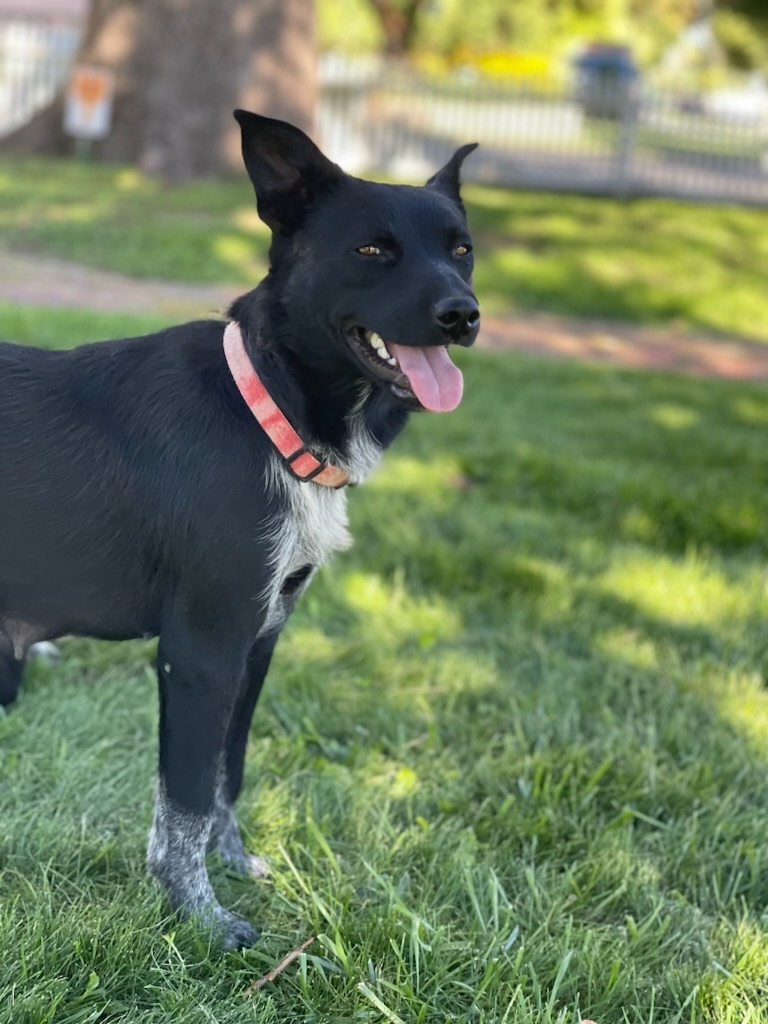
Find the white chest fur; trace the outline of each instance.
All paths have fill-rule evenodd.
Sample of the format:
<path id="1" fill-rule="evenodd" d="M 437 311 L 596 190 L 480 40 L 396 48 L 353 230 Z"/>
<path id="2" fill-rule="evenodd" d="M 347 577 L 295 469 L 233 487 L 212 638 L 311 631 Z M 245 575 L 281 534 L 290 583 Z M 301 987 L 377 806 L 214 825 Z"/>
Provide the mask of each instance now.
<path id="1" fill-rule="evenodd" d="M 346 492 L 288 478 L 281 481 L 281 488 L 289 503 L 289 511 L 282 521 L 275 524 L 270 539 L 273 574 L 266 594 L 267 614 L 259 635 L 265 635 L 281 628 L 299 595 L 307 585 L 316 569 L 327 561 L 335 552 L 348 548 L 352 542 L 348 529 Z M 286 582 L 292 575 L 308 568 L 310 571 L 297 588 L 286 589 Z M 279 472 L 286 473 L 281 465 Z"/>
<path id="2" fill-rule="evenodd" d="M 287 501 L 288 511 L 283 520 L 270 527 L 268 542 L 271 546 L 271 562 L 274 572 L 265 597 L 268 610 L 260 635 L 267 634 L 282 626 L 300 593 L 305 589 L 315 570 L 330 559 L 335 552 L 348 548 L 353 542 L 348 530 L 346 487 L 338 490 L 297 480 L 275 454 L 269 466 L 269 484 Z M 347 459 L 341 460 L 332 452 L 327 453 L 328 460 L 336 462 L 346 469 L 353 483 L 361 482 L 379 461 L 382 452 L 363 426 L 361 410 L 371 390 L 365 387 L 348 421 L 350 439 Z M 285 591 L 286 580 L 308 566 L 311 570 L 298 587 Z"/>
<path id="3" fill-rule="evenodd" d="M 268 541 L 271 547 L 270 561 L 273 571 L 267 591 L 264 595 L 267 605 L 267 614 L 259 635 L 267 635 L 282 627 L 300 593 L 305 589 L 316 569 L 329 560 L 335 552 L 347 549 L 353 543 L 348 528 L 346 489 L 335 490 L 287 477 L 281 481 L 281 489 L 289 504 L 288 514 L 272 528 Z M 288 588 L 286 583 L 292 575 L 306 569 L 310 570 L 299 586 Z M 278 472 L 285 474 L 285 469 L 280 465 Z"/>
<path id="4" fill-rule="evenodd" d="M 283 475 L 282 488 L 289 505 L 289 512 L 285 519 L 275 530 L 273 560 L 279 581 L 307 565 L 318 567 L 326 562 L 337 551 L 346 549 L 351 545 L 352 539 L 348 531 L 347 498 L 345 489 L 335 490 L 285 476 L 285 470 L 281 468 Z"/>

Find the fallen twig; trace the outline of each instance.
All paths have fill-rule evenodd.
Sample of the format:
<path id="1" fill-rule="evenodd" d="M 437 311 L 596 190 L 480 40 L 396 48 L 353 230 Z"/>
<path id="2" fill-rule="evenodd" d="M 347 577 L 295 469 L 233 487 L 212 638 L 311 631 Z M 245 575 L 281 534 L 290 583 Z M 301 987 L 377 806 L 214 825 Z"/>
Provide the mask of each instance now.
<path id="1" fill-rule="evenodd" d="M 245 990 L 244 995 L 249 996 L 276 978 L 288 966 L 296 959 L 315 941 L 315 937 L 311 937 L 295 949 L 290 952 L 277 964 L 270 971 L 254 982 Z"/>

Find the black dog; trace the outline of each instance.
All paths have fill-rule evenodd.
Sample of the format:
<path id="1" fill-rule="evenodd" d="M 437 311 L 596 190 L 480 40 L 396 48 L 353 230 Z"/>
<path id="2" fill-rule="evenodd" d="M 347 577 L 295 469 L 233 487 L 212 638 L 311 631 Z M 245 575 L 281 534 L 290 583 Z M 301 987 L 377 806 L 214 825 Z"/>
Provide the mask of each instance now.
<path id="1" fill-rule="evenodd" d="M 10 703 L 17 695 L 26 653 L 34 642 L 71 633 L 111 639 L 157 636 L 160 700 L 159 787 L 148 852 L 148 867 L 175 906 L 215 927 L 226 949 L 253 943 L 253 926 L 219 906 L 206 873 L 206 851 L 215 851 L 243 873 L 249 865 L 234 818 L 249 725 L 279 632 L 317 567 L 347 544 L 345 484 L 362 480 L 416 409 L 449 410 L 461 400 L 461 376 L 447 354 L 447 344 L 472 345 L 479 328 L 479 310 L 471 289 L 472 249 L 459 192 L 459 167 L 474 145 L 464 146 L 424 187 L 392 186 L 347 177 L 299 129 L 239 110 L 245 163 L 255 189 L 259 214 L 273 232 L 269 273 L 256 289 L 234 302 L 228 322 L 204 320 L 136 339 L 107 342 L 58 353 L 0 344 L 0 702 Z"/>

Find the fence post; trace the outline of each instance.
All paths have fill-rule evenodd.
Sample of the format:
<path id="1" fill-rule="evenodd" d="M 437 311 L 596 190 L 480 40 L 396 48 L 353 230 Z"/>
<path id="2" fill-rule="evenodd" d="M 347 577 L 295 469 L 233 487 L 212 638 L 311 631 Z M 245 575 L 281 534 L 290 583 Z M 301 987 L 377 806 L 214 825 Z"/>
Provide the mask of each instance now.
<path id="1" fill-rule="evenodd" d="M 621 115 L 619 127 L 617 132 L 616 165 L 614 193 L 616 197 L 624 199 L 628 198 L 632 190 L 632 178 L 633 160 L 637 137 L 637 128 L 641 99 L 633 90 L 628 92 L 621 106 Z"/>

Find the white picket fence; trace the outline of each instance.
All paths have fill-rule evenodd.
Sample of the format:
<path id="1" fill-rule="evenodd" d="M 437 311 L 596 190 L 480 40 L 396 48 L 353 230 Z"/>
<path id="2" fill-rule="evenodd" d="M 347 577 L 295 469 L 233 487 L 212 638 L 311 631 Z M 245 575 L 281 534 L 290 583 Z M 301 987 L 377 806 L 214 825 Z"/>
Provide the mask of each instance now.
<path id="1" fill-rule="evenodd" d="M 80 40 L 81 30 L 79 23 L 71 20 L 51 21 L 14 17 L 0 21 L 0 138 L 26 122 L 36 110 L 48 103 L 66 77 Z"/>

